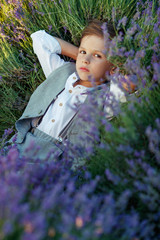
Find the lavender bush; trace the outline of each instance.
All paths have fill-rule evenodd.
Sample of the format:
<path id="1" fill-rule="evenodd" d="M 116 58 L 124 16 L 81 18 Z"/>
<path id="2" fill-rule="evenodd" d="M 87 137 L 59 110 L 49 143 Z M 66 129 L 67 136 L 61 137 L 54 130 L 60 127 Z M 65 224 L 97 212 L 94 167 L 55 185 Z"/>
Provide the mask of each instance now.
<path id="1" fill-rule="evenodd" d="M 0 178 L 1 192 L 0 204 L 1 212 L 1 237 L 4 239 L 67 239 L 159 239 L 159 219 L 160 215 L 159 202 L 159 174 L 158 170 L 159 162 L 159 147 L 160 139 L 155 140 L 155 135 L 159 136 L 160 130 L 160 118 L 155 121 L 155 128 L 148 127 L 145 132 L 149 145 L 149 149 L 155 160 L 153 163 L 146 163 L 146 154 L 144 150 L 134 152 L 132 159 L 126 159 L 126 176 L 124 179 L 124 173 L 120 176 L 112 173 L 108 167 L 105 171 L 105 176 L 97 176 L 92 178 L 90 173 L 85 168 L 77 169 L 76 172 L 71 170 L 71 162 L 63 160 L 59 161 L 47 161 L 42 162 L 28 158 L 21 159 L 14 145 L 5 156 L 1 156 L 0 161 L 1 180 Z M 117 188 L 122 191 L 116 191 Z"/>
<path id="2" fill-rule="evenodd" d="M 80 34 L 88 19 L 93 17 L 111 20 L 117 29 L 117 36 L 111 41 L 106 41 L 106 57 L 116 65 L 117 69 L 110 79 L 120 85 L 128 83 L 124 75 L 125 73 L 131 81 L 137 85 L 137 92 L 129 95 L 126 91 L 127 102 L 119 104 L 114 96 L 104 88 L 98 101 L 90 94 L 90 104 L 82 110 L 81 122 L 90 121 L 90 127 L 87 142 L 91 144 L 86 147 L 77 144 L 72 146 L 68 143 L 68 149 L 61 160 L 54 158 L 52 162 L 47 159 L 42 162 L 29 153 L 33 148 L 32 143 L 28 152 L 28 157 L 21 157 L 17 150 L 16 145 L 6 146 L 7 140 L 14 131 L 13 127 L 6 130 L 1 138 L 0 163 L 0 239 L 8 240 L 12 239 L 35 240 L 53 239 L 74 240 L 99 240 L 160 240 L 160 189 L 159 185 L 160 145 L 160 89 L 159 85 L 160 75 L 160 26 L 160 1 L 95 1 L 90 0 L 86 1 L 32 1 L 2 0 L 0 8 L 0 47 L 1 51 L 0 62 L 0 90 L 1 106 L 0 110 L 1 126 L 1 132 L 5 129 L 12 126 L 25 107 L 31 93 L 44 78 L 43 74 L 33 53 L 29 36 L 34 31 L 44 28 L 51 33 L 78 44 Z M 112 109 L 114 116 L 111 121 L 106 121 L 106 114 L 99 106 L 103 104 L 107 108 Z M 104 23 L 103 28 L 106 40 L 108 39 L 107 27 Z M 82 152 L 87 156 L 82 158 Z"/>

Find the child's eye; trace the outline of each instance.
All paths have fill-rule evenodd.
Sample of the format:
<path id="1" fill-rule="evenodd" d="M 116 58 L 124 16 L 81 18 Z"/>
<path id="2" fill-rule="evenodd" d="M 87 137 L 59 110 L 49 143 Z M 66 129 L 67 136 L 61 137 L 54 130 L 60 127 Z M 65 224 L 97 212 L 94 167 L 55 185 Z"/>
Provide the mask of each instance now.
<path id="1" fill-rule="evenodd" d="M 102 56 L 98 54 L 94 54 L 95 57 L 97 58 L 101 58 Z"/>
<path id="2" fill-rule="evenodd" d="M 86 54 L 86 51 L 82 50 L 80 50 L 81 55 L 82 54 Z"/>

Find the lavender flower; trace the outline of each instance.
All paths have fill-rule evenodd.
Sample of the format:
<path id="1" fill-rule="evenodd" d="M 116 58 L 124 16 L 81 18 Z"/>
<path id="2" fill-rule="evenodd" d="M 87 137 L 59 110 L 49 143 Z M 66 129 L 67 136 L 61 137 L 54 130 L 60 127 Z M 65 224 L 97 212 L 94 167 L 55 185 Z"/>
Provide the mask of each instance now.
<path id="1" fill-rule="evenodd" d="M 105 174 L 108 180 L 114 183 L 114 184 L 118 184 L 120 181 L 121 180 L 119 176 L 116 176 L 109 171 L 109 169 L 106 169 L 105 172 Z"/>
<path id="2" fill-rule="evenodd" d="M 50 32 L 52 28 L 52 25 L 48 25 L 48 28 Z"/>
<path id="3" fill-rule="evenodd" d="M 66 35 L 67 32 L 67 27 L 64 26 L 65 27 L 63 27 Z"/>
<path id="4" fill-rule="evenodd" d="M 160 70 L 159 66 L 160 68 L 160 63 L 155 63 L 157 62 L 153 63 L 154 72 L 153 79 L 155 82 L 159 82 L 160 78 Z"/>
<path id="5" fill-rule="evenodd" d="M 68 10 L 70 14 L 72 14 L 71 9 L 71 7 L 69 3 L 68 6 Z"/>
<path id="6" fill-rule="evenodd" d="M 52 238 L 59 239 L 88 240 L 93 239 L 97 240 L 102 239 L 160 240 L 160 229 L 159 225 L 160 219 L 160 196 L 159 175 L 160 153 L 159 84 L 159 35 L 160 8 L 158 2 L 156 10 L 150 0 L 146 2 L 140 1 L 137 4 L 137 11 L 133 17 L 124 17 L 116 24 L 116 9 L 113 7 L 112 18 L 115 25 L 123 26 L 125 32 L 124 37 L 120 34 L 110 41 L 107 29 L 107 23 L 102 26 L 105 38 L 106 53 L 108 60 L 112 60 L 117 68 L 113 75 L 106 74 L 107 79 L 122 88 L 122 81 L 126 81 L 125 73 L 129 80 L 136 84 L 138 90 L 136 94 L 126 93 L 127 102 L 120 104 L 115 96 L 108 87 L 102 85 L 101 91 L 89 92 L 87 107 L 82 105 L 82 110 L 77 121 L 79 128 L 84 128 L 85 136 L 80 136 L 73 146 L 67 138 L 65 143 L 66 148 L 61 160 L 57 160 L 58 156 L 51 151 L 43 162 L 36 158 L 36 150 L 33 143 L 28 147 L 26 157 L 20 156 L 16 145 L 6 147 L 8 135 L 13 129 L 7 129 L 1 139 L 0 172 L 0 217 L 1 221 L 0 230 L 0 236 L 5 239 L 23 239 L 36 240 Z M 26 39 L 30 32 L 27 24 L 33 20 L 33 25 L 37 26 L 37 20 L 48 15 L 43 12 L 44 6 L 44 1 L 29 1 L 24 9 L 24 1 L 6 0 L 6 4 L 10 4 L 10 12 L 6 12 L 6 20 L 2 23 L 0 36 L 2 40 L 1 51 L 6 43 L 5 49 L 9 57 L 4 60 L 11 62 L 12 48 L 27 65 L 32 65 L 32 54 L 29 54 Z M 51 1 L 49 5 L 55 14 L 62 6 L 62 0 L 58 1 Z M 57 26 L 63 29 L 62 19 L 57 16 Z M 64 11 L 71 13 L 71 5 L 63 5 Z M 112 111 L 110 118 L 106 119 L 106 109 Z M 1 74 L 6 81 L 8 75 L 12 77 L 10 72 Z M 39 74 L 38 65 L 34 64 L 34 70 Z M 51 30 L 48 19 L 45 24 Z M 30 11 L 28 15 L 31 19 L 23 13 Z M 94 79 L 90 79 L 95 87 Z M 65 14 L 66 21 L 70 20 Z M 66 27 L 63 27 L 66 34 Z M 25 60 L 26 55 L 29 61 Z"/>
<path id="7" fill-rule="evenodd" d="M 146 130 L 146 134 L 148 138 L 149 142 L 149 150 L 153 153 L 155 154 L 156 159 L 159 164 L 160 160 L 160 148 L 159 150 L 160 144 L 160 132 L 159 125 L 157 124 L 157 131 L 156 129 L 152 130 L 151 126 L 148 126 Z M 157 119 L 156 122 L 158 123 L 159 122 L 158 120 L 160 119 Z"/>
<path id="8" fill-rule="evenodd" d="M 125 15 L 123 18 L 119 20 L 118 24 L 118 28 L 122 23 L 123 27 L 125 27 L 127 22 L 127 17 Z"/>

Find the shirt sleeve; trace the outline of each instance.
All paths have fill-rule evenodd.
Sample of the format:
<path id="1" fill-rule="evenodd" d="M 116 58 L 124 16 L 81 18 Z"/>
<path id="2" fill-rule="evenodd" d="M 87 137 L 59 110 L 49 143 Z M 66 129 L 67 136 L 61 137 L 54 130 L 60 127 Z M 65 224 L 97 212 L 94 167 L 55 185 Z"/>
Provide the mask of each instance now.
<path id="1" fill-rule="evenodd" d="M 124 102 L 128 101 L 126 99 L 125 93 L 122 89 L 121 87 L 120 89 L 119 83 L 114 81 L 111 81 L 110 86 L 110 91 L 113 95 L 115 99 L 116 100 L 120 102 Z"/>
<path id="2" fill-rule="evenodd" d="M 31 37 L 33 42 L 33 48 L 34 52 L 37 56 L 42 68 L 44 73 L 46 77 L 48 77 L 50 73 L 56 69 L 66 63 L 65 62 L 63 59 L 62 60 L 58 54 L 61 54 L 61 48 L 59 42 L 52 36 L 46 33 L 45 30 L 40 30 L 36 32 L 32 34 L 31 33 Z"/>
<path id="3" fill-rule="evenodd" d="M 108 120 L 111 120 L 114 116 L 118 114 L 120 110 L 120 103 L 123 103 L 127 101 L 125 93 L 120 87 L 117 80 L 116 82 L 114 78 L 114 81 L 111 81 L 110 83 L 110 87 L 109 92 L 106 99 L 106 104 L 104 108 L 105 115 Z"/>

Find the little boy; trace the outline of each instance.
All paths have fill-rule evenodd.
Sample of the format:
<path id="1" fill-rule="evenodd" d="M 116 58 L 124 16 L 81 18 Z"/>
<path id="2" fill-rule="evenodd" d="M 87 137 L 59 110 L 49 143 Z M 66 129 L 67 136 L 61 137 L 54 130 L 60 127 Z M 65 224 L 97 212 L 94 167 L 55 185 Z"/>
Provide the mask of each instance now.
<path id="1" fill-rule="evenodd" d="M 102 23 L 94 19 L 86 28 L 83 32 L 79 48 L 78 48 L 63 40 L 49 35 L 43 29 L 32 34 L 31 37 L 33 41 L 33 49 L 38 58 L 44 72 L 46 79 L 35 91 L 32 95 L 28 104 L 21 118 L 16 122 L 17 136 L 16 142 L 20 153 L 25 154 L 32 144 L 36 150 L 36 156 L 41 159 L 45 159 L 51 150 L 59 156 L 63 153 L 64 147 L 64 142 L 67 138 L 72 143 L 78 143 L 79 136 L 87 134 L 85 131 L 85 127 L 80 129 L 77 125 L 78 114 L 80 111 L 81 104 L 87 104 L 87 91 L 94 89 L 94 92 L 98 86 L 105 83 L 105 73 L 111 71 L 113 67 L 113 64 L 106 60 L 105 51 L 105 45 L 103 31 L 101 27 Z M 59 54 L 65 55 L 76 60 L 76 64 L 70 62 L 66 62 L 60 58 Z M 119 98 L 124 98 L 124 93 L 118 87 L 110 86 L 119 96 Z M 108 31 L 112 38 L 115 34 L 113 28 L 109 26 Z M 94 87 L 90 79 L 94 77 Z M 35 146 L 41 146 L 38 148 Z"/>

